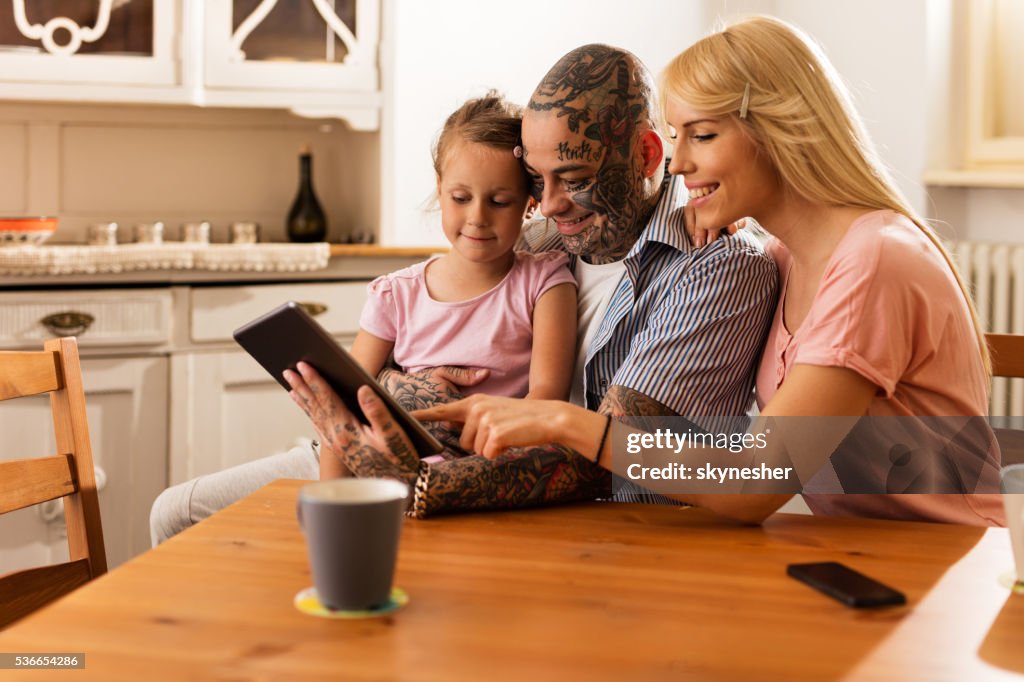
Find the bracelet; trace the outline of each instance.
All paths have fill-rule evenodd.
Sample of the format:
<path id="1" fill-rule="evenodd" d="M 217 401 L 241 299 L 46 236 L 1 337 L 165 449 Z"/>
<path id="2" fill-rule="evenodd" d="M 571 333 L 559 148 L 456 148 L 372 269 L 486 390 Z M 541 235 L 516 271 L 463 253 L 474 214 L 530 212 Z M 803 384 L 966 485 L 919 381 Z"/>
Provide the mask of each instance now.
<path id="1" fill-rule="evenodd" d="M 421 519 L 425 517 L 426 507 L 426 497 L 429 483 L 430 473 L 430 463 L 421 459 L 419 463 L 417 478 L 414 484 L 414 494 L 412 506 L 406 511 L 406 515 L 413 518 Z"/>
<path id="2" fill-rule="evenodd" d="M 598 446 L 596 455 L 593 461 L 594 464 L 598 464 L 606 442 L 612 419 L 610 415 L 606 415 L 606 421 L 602 435 Z"/>

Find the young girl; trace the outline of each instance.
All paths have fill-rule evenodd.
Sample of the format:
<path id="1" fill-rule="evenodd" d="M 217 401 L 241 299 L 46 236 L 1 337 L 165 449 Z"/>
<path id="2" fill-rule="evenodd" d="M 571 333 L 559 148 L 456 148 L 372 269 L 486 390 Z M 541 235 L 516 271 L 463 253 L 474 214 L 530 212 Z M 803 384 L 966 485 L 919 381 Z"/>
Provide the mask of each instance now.
<path id="1" fill-rule="evenodd" d="M 696 43 L 669 63 L 661 82 L 666 121 L 673 130 L 674 151 L 669 171 L 685 178 L 698 231 L 711 231 L 749 215 L 773 236 L 768 245 L 782 276 L 780 298 L 756 378 L 756 397 L 763 418 L 816 417 L 785 422 L 803 430 L 789 455 L 807 471 L 828 475 L 830 454 L 821 431 L 839 421 L 828 417 L 925 417 L 949 427 L 952 417 L 975 418 L 981 441 L 992 442 L 982 416 L 987 413 L 989 365 L 985 342 L 969 298 L 947 252 L 890 181 L 832 65 L 811 40 L 780 20 L 761 16 L 737 23 Z M 491 458 L 506 448 L 558 441 L 623 474 L 623 458 L 611 457 L 607 418 L 564 403 L 528 404 L 479 396 L 416 414 L 420 418 L 465 421 L 462 442 Z M 956 494 L 804 494 L 814 513 L 939 521 L 978 525 L 1003 523 L 996 458 L 988 456 L 981 463 L 965 458 L 950 463 L 962 472 L 976 466 L 976 485 Z M 788 499 L 786 494 L 678 494 L 672 496 L 748 522 L 760 522 Z M 672 459 L 697 468 L 722 453 L 710 449 L 675 452 Z M 871 479 L 870 461 L 857 458 L 841 462 L 847 474 Z M 752 449 L 727 461 L 755 462 L 760 455 Z M 892 419 L 860 422 L 871 430 Z"/>
<path id="2" fill-rule="evenodd" d="M 390 356 L 407 373 L 447 365 L 489 370 L 487 379 L 463 392 L 535 399 L 564 399 L 568 397 L 576 345 L 576 284 L 563 253 L 550 252 L 535 254 L 513 251 L 529 206 L 529 180 L 520 161 L 521 110 L 494 93 L 466 102 L 446 120 L 433 154 L 443 230 L 452 247 L 449 253 L 373 280 L 351 354 L 375 377 Z M 321 479 L 345 474 L 345 470 L 336 457 L 321 453 Z"/>

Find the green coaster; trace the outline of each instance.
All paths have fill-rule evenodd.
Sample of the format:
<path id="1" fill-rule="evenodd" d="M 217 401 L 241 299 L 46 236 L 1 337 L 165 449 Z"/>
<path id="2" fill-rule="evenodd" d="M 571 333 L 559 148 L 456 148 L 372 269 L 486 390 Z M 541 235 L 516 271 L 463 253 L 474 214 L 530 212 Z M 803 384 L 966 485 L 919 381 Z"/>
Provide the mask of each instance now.
<path id="1" fill-rule="evenodd" d="M 389 601 L 379 607 L 369 610 L 357 610 L 351 611 L 330 609 L 321 603 L 314 587 L 308 587 L 296 594 L 293 601 L 296 608 L 300 611 L 307 614 L 325 618 L 344 619 L 361 619 L 377 617 L 393 613 L 408 603 L 409 597 L 401 588 L 393 587 Z"/>
<path id="2" fill-rule="evenodd" d="M 1024 582 L 1018 581 L 1017 576 L 1015 571 L 1011 571 L 1002 575 L 998 578 L 998 582 L 1004 587 L 1017 594 L 1024 594 Z"/>

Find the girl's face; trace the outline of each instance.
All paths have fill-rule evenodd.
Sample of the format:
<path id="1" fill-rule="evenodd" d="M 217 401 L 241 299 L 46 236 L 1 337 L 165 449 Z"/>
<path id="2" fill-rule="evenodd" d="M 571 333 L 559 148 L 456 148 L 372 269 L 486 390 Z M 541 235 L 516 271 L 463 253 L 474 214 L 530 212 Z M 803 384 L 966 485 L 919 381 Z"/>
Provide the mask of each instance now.
<path id="1" fill-rule="evenodd" d="M 521 231 L 528 200 L 528 194 L 522 168 L 512 151 L 470 142 L 457 142 L 450 151 L 441 169 L 438 187 L 443 229 L 455 252 L 470 261 L 484 263 L 510 256 Z"/>
<path id="2" fill-rule="evenodd" d="M 744 217 L 752 217 L 763 225 L 774 207 L 782 201 L 781 183 L 773 166 L 732 116 L 712 116 L 697 110 L 678 100 L 669 100 L 666 109 L 667 124 L 671 127 L 673 154 L 668 170 L 674 175 L 683 175 L 689 194 L 689 203 L 695 210 L 698 229 L 711 229 L 724 227 Z"/>

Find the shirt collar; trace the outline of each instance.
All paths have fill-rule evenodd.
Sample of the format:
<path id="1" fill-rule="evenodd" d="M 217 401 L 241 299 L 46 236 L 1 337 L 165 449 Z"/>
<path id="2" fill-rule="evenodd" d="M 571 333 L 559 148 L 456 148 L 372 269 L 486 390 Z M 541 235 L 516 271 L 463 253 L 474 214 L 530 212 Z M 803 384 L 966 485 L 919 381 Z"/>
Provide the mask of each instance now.
<path id="1" fill-rule="evenodd" d="M 688 198 L 688 191 L 681 176 L 669 176 L 663 187 L 662 195 L 647 225 L 626 257 L 630 258 L 639 254 L 649 242 L 661 243 L 687 254 L 694 249 L 685 230 L 684 208 Z"/>

